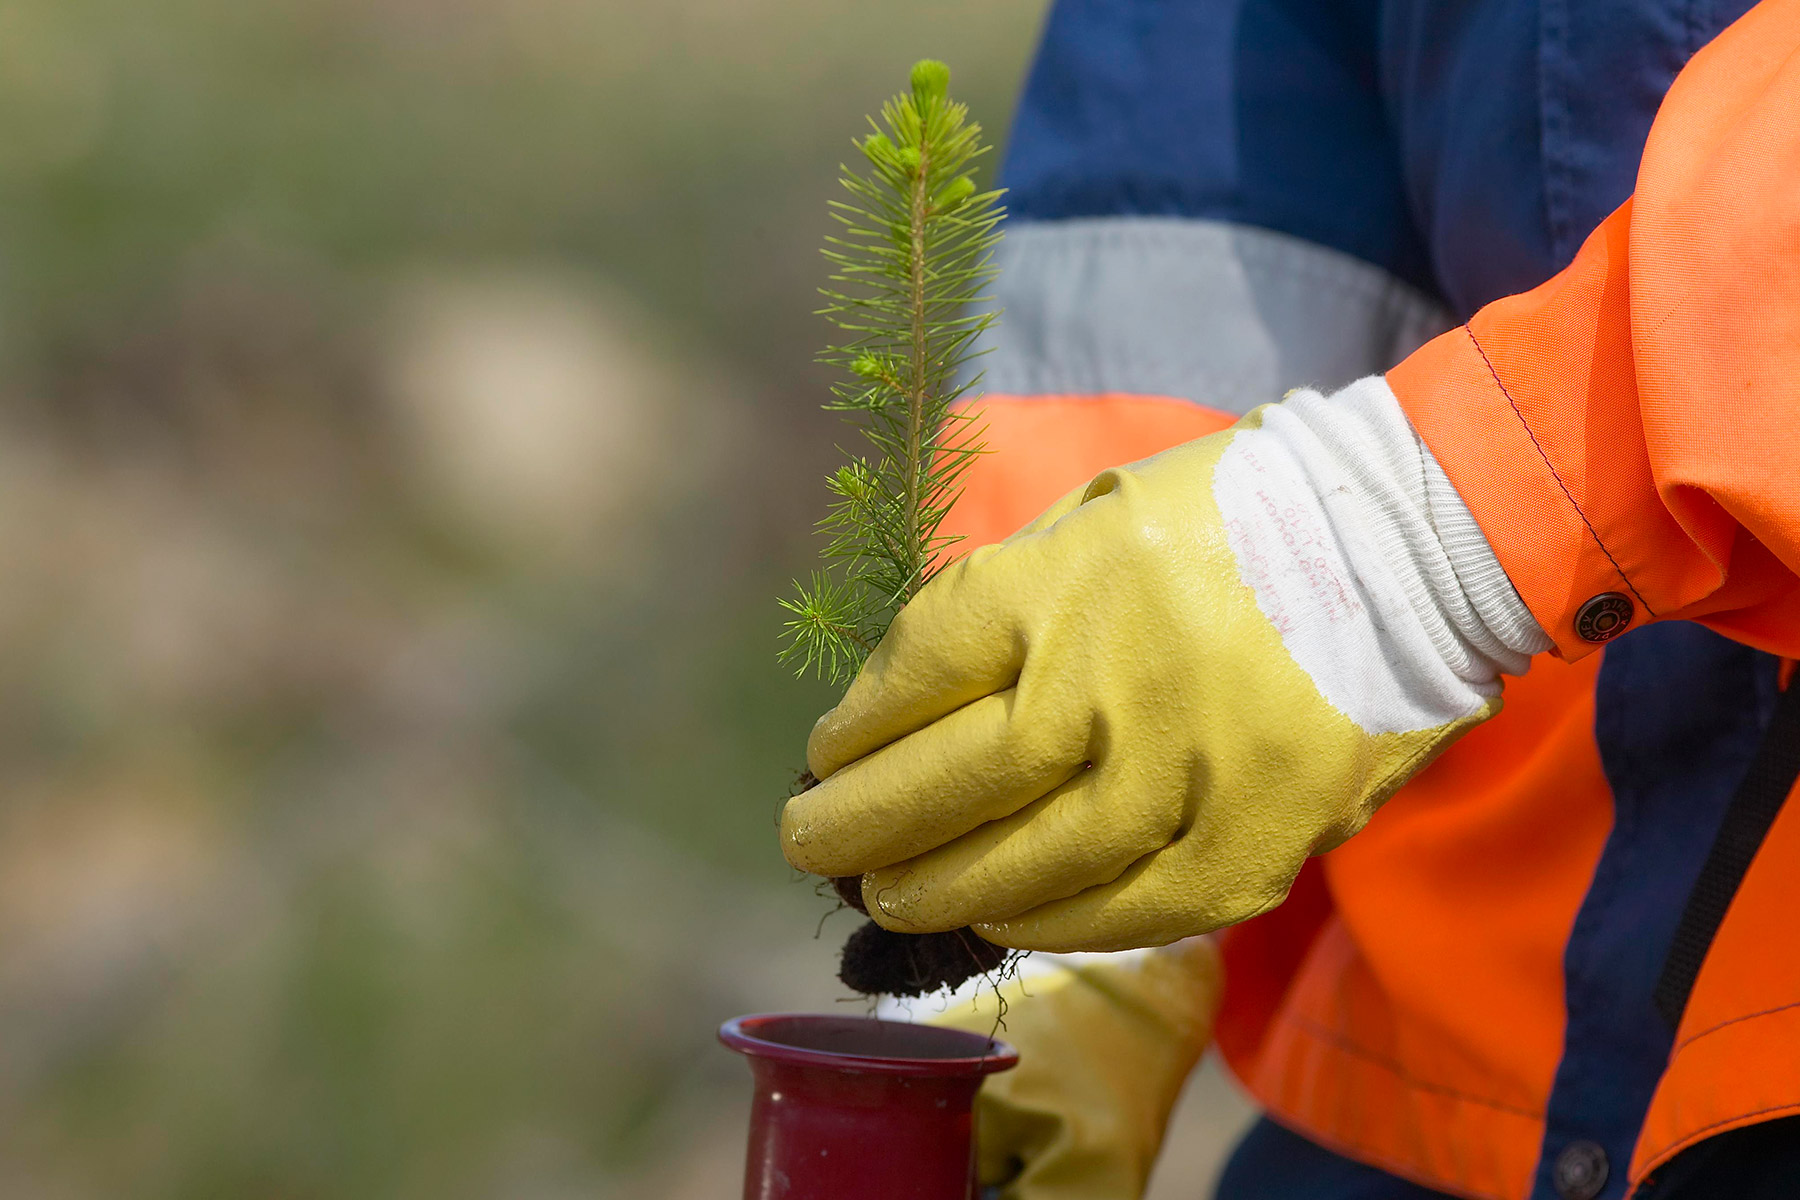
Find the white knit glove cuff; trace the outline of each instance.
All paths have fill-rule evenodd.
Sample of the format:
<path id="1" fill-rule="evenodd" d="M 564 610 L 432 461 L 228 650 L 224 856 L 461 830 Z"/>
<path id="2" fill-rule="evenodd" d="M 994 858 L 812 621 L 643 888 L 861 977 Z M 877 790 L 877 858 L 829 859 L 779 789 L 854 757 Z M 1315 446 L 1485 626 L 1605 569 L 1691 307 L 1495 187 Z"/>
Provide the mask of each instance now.
<path id="1" fill-rule="evenodd" d="M 1499 675 L 1524 673 L 1532 655 L 1552 645 L 1513 588 L 1472 515 L 1380 376 L 1370 376 L 1329 396 L 1303 389 L 1262 410 L 1260 426 L 1238 432 L 1215 474 L 1214 492 L 1242 575 L 1295 659 L 1312 677 L 1328 700 L 1371 732 L 1424 728 L 1473 713 L 1499 691 Z"/>

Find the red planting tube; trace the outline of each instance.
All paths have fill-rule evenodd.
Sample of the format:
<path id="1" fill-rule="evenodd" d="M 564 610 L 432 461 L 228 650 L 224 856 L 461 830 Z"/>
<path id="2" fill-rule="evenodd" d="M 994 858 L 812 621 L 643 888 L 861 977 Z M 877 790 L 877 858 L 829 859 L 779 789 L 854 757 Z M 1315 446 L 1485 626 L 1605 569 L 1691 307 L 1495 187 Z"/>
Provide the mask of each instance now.
<path id="1" fill-rule="evenodd" d="M 799 1014 L 766 1014 L 734 1018 L 720 1029 L 720 1040 L 749 1059 L 755 1083 L 744 1192 L 745 1200 L 963 1200 L 974 1196 L 973 1101 L 984 1077 L 1017 1064 L 1017 1053 L 1004 1043 L 963 1031 L 866 1018 Z"/>

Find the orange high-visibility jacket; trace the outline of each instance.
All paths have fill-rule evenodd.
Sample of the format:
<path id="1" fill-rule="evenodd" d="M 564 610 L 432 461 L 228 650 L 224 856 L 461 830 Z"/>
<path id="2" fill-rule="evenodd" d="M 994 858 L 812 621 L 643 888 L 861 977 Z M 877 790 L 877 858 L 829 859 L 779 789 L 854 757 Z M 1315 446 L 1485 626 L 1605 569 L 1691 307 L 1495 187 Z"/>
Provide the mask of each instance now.
<path id="1" fill-rule="evenodd" d="M 1767 0 L 1722 30 L 1726 15 L 1671 18 L 1675 5 L 1591 0 L 1517 29 L 1500 3 L 1147 5 L 1115 0 L 1061 0 L 1022 103 L 1005 172 L 1014 212 L 998 291 L 1006 309 L 981 402 L 989 446 L 951 520 L 975 544 L 999 539 L 1095 471 L 1222 428 L 1253 404 L 1380 369 L 1468 504 L 1521 595 L 1557 647 L 1506 688 L 1506 707 L 1391 800 L 1361 835 L 1309 865 L 1283 908 L 1227 933 L 1228 987 L 1218 1042 L 1235 1074 L 1279 1120 L 1333 1150 L 1442 1190 L 1478 1198 L 1548 1195 L 1548 1165 L 1574 1140 L 1597 1143 L 1611 1159 L 1610 1196 L 1702 1138 L 1800 1110 L 1800 803 L 1787 803 L 1765 838 L 1709 948 L 1676 1028 L 1651 1003 L 1677 919 L 1800 645 L 1800 0 Z M 1632 629 L 1603 649 L 1577 631 L 1584 604 L 1610 594 L 1628 600 Z"/>

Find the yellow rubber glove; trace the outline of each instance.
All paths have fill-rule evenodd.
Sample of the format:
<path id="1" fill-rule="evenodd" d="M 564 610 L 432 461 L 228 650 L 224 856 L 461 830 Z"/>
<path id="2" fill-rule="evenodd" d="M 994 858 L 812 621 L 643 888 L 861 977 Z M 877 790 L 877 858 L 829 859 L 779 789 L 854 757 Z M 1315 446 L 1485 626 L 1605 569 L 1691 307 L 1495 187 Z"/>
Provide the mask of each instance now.
<path id="1" fill-rule="evenodd" d="M 904 608 L 839 705 L 819 720 L 808 743 L 809 766 L 825 782 L 788 802 L 781 821 L 785 854 L 794 866 L 824 876 L 861 875 L 871 917 L 896 932 L 942 931 L 970 924 L 989 941 L 1026 950 L 1112 950 L 1164 944 L 1252 917 L 1280 903 L 1305 859 L 1354 835 L 1391 793 L 1461 733 L 1499 710 L 1497 671 L 1470 672 L 1412 607 L 1420 590 L 1459 578 L 1436 561 L 1388 563 L 1383 546 L 1423 535 L 1433 555 L 1436 511 L 1413 513 L 1391 495 L 1372 509 L 1345 470 L 1311 444 L 1295 413 L 1266 405 L 1229 430 L 1101 475 L 1004 543 L 979 549 L 941 572 Z M 1404 525 L 1388 540 L 1380 523 L 1398 505 Z M 1460 593 L 1431 603 L 1468 609 Z"/>
<path id="2" fill-rule="evenodd" d="M 1001 1187 L 1002 1200 L 1137 1200 L 1143 1194 L 1181 1088 L 1209 1042 L 1221 981 L 1218 952 L 1208 940 L 1196 939 L 1121 961 L 1093 961 L 1056 968 L 1053 973 L 1004 983 L 1005 1023 L 1001 1036 L 1020 1052 L 1019 1066 L 984 1082 L 976 1107 L 979 1179 L 984 1187 Z M 973 1003 L 959 1003 L 933 1022 L 987 1035 L 995 1030 L 996 996 L 985 988 Z"/>

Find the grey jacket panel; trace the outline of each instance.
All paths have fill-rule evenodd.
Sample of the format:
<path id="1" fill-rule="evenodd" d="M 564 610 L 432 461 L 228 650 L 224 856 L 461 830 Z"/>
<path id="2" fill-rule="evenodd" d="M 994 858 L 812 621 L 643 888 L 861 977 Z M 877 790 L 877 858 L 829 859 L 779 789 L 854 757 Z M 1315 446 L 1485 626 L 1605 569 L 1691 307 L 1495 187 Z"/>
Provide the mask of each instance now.
<path id="1" fill-rule="evenodd" d="M 1298 238 L 1249 226 L 1178 218 L 1113 217 L 1024 224 L 1010 228 L 1000 250 L 996 299 L 1006 312 L 986 342 L 992 352 L 977 360 L 986 392 L 1013 394 L 1125 392 L 1179 397 L 1240 414 L 1302 385 L 1329 391 L 1392 366 L 1412 350 L 1455 323 L 1447 312 L 1427 297 L 1372 264 Z"/>

